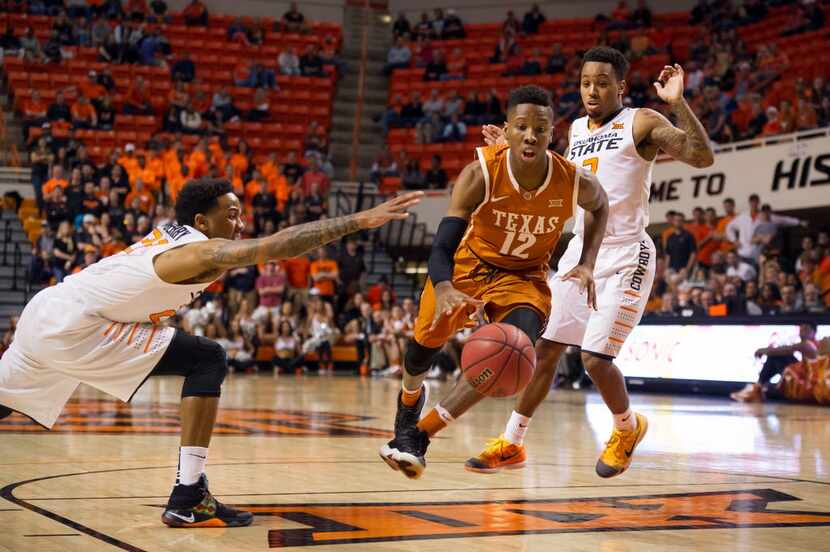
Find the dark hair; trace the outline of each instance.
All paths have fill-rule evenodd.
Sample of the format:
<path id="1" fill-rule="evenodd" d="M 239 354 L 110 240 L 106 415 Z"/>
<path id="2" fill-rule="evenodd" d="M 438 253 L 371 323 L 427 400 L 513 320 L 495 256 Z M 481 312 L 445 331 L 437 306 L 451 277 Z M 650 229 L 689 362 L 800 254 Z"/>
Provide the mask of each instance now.
<path id="1" fill-rule="evenodd" d="M 526 85 L 517 88 L 510 91 L 507 102 L 507 107 L 508 111 L 520 104 L 531 104 L 546 107 L 551 107 L 552 101 L 550 93 L 546 90 L 536 85 Z"/>
<path id="2" fill-rule="evenodd" d="M 757 194 L 754 193 L 749 196 L 749 201 L 760 201 L 760 198 L 758 194 Z"/>
<path id="3" fill-rule="evenodd" d="M 733 204 L 733 205 L 735 204 L 735 200 L 733 198 L 729 197 L 723 200 L 724 203 L 728 202 Z"/>
<path id="4" fill-rule="evenodd" d="M 176 220 L 179 224 L 192 226 L 198 213 L 205 213 L 216 206 L 218 198 L 233 191 L 232 184 L 228 180 L 222 179 L 203 178 L 187 182 L 178 195 L 175 207 Z"/>
<path id="5" fill-rule="evenodd" d="M 812 333 L 816 333 L 818 329 L 818 325 L 814 322 L 810 321 L 804 321 L 806 322 L 802 322 L 802 324 L 807 326 L 814 332 Z"/>
<path id="6" fill-rule="evenodd" d="M 582 66 L 588 62 L 608 63 L 613 67 L 617 80 L 624 80 L 629 69 L 629 62 L 622 52 L 614 48 L 603 46 L 597 46 L 587 51 L 582 58 Z"/>

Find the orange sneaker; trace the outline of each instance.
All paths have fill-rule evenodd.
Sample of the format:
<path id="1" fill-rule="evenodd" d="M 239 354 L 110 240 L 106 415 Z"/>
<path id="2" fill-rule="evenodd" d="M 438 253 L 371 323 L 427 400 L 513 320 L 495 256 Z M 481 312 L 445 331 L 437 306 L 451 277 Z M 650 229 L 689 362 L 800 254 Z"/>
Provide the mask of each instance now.
<path id="1" fill-rule="evenodd" d="M 622 431 L 615 428 L 605 448 L 596 465 L 596 472 L 600 477 L 609 478 L 622 474 L 630 465 L 634 450 L 646 434 L 648 427 L 647 417 L 635 412 L 638 427 L 632 431 Z"/>
<path id="2" fill-rule="evenodd" d="M 516 445 L 507 441 L 502 435 L 497 438 L 488 441 L 484 450 L 479 456 L 468 459 L 465 463 L 465 470 L 478 473 L 495 473 L 503 469 L 513 470 L 523 468 L 526 463 L 526 453 L 524 445 Z"/>

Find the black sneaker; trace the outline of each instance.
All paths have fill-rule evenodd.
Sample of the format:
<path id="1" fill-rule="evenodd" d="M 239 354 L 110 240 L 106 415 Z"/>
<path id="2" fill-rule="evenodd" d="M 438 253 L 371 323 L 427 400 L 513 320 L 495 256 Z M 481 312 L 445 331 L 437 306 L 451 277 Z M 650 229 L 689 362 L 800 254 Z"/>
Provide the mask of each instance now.
<path id="1" fill-rule="evenodd" d="M 170 527 L 181 528 L 212 527 L 241 527 L 250 525 L 253 520 L 253 513 L 233 509 L 221 503 L 213 497 L 209 490 L 206 476 L 202 474 L 198 482 L 193 485 L 176 485 L 174 488 L 162 517 L 162 521 Z"/>
<path id="2" fill-rule="evenodd" d="M 428 399 L 428 387 L 422 383 L 422 391 L 418 402 L 412 407 L 405 406 L 401 401 L 402 392 L 399 393 L 397 401 L 398 405 L 395 422 L 395 437 L 386 444 L 382 446 L 379 452 L 382 459 L 394 470 L 401 471 L 409 478 L 414 479 L 420 477 L 427 464 L 424 457 L 429 441 L 427 435 L 416 427 L 420 418 L 421 412 Z"/>

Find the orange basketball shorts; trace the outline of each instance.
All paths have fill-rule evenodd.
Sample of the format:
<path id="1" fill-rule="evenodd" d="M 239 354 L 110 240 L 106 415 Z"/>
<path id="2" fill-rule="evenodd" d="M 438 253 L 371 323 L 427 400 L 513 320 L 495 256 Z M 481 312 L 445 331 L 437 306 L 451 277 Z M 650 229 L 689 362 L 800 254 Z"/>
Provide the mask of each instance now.
<path id="1" fill-rule="evenodd" d="M 546 279 L 546 271 L 538 269 L 518 271 L 508 271 L 483 263 L 463 244 L 456 253 L 454 260 L 454 269 L 452 283 L 455 288 L 471 297 L 485 301 L 484 312 L 487 322 L 497 322 L 502 320 L 513 310 L 519 307 L 529 307 L 537 311 L 544 323 L 550 313 L 551 295 Z M 470 312 L 464 309 L 460 309 L 450 316 L 442 315 L 434 329 L 430 330 L 435 310 L 435 291 L 431 282 L 428 278 L 420 299 L 419 311 L 414 330 L 414 340 L 424 347 L 437 348 L 442 346 L 456 333 L 466 327 L 475 325 L 476 321 L 469 318 Z"/>

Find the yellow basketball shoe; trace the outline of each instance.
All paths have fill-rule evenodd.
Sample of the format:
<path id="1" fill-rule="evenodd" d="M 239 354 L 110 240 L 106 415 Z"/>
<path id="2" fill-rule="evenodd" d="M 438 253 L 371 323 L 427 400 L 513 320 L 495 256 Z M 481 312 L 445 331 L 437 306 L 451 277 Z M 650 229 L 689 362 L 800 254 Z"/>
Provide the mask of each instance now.
<path id="1" fill-rule="evenodd" d="M 523 468 L 526 463 L 526 453 L 524 445 L 516 445 L 507 441 L 502 435 L 497 438 L 488 441 L 484 450 L 479 456 L 468 459 L 465 463 L 465 470 L 478 473 L 495 473 L 503 469 L 513 470 Z"/>
<path id="2" fill-rule="evenodd" d="M 622 431 L 615 428 L 612 433 L 605 449 L 596 464 L 596 473 L 603 478 L 608 478 L 616 476 L 624 472 L 630 466 L 634 450 L 646 434 L 648 427 L 648 422 L 646 417 L 638 413 L 634 413 L 637 421 L 637 428 L 633 431 Z"/>

